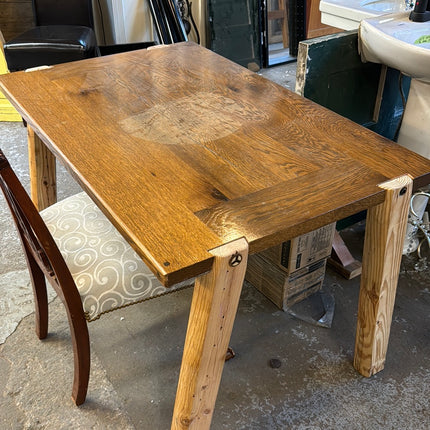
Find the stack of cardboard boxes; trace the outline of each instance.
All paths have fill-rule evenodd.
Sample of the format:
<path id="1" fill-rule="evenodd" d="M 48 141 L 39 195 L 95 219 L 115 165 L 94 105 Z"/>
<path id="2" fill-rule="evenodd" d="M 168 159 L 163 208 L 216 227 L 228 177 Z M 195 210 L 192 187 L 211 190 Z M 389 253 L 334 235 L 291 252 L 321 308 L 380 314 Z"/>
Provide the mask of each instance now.
<path id="1" fill-rule="evenodd" d="M 280 308 L 285 310 L 301 300 L 318 291 L 322 288 L 325 272 L 327 259 L 330 255 L 335 231 L 335 223 L 333 223 L 272 248 L 266 250 L 258 254 L 250 255 L 245 279 L 254 286 Z"/>

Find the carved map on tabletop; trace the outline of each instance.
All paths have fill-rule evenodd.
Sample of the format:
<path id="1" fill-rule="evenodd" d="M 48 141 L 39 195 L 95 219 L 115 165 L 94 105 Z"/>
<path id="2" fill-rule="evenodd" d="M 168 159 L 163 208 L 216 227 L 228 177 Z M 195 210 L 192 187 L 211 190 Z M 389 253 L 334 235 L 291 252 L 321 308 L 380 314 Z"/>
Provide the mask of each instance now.
<path id="1" fill-rule="evenodd" d="M 200 92 L 172 101 L 162 103 L 142 113 L 130 117 L 120 122 L 123 130 L 135 137 L 163 144 L 193 144 L 220 139 L 234 133 L 247 121 L 251 122 L 267 120 L 266 115 L 250 104 L 240 103 L 224 95 L 206 92 Z"/>

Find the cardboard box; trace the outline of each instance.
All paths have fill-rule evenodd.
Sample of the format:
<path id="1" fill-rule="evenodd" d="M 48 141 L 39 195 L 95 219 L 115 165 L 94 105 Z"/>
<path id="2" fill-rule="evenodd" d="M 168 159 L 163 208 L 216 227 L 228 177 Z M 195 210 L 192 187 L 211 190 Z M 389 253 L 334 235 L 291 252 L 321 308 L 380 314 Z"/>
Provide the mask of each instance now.
<path id="1" fill-rule="evenodd" d="M 335 232 L 335 223 L 333 223 L 284 243 L 275 247 L 270 248 L 260 253 L 266 259 L 276 264 L 281 269 L 290 274 L 325 258 L 330 256 Z"/>
<path id="2" fill-rule="evenodd" d="M 321 289 L 324 279 L 327 259 L 325 258 L 291 273 L 288 273 L 277 265 L 260 254 L 249 255 L 247 272 L 245 278 L 250 283 L 282 310 L 286 310 L 289 307 Z"/>

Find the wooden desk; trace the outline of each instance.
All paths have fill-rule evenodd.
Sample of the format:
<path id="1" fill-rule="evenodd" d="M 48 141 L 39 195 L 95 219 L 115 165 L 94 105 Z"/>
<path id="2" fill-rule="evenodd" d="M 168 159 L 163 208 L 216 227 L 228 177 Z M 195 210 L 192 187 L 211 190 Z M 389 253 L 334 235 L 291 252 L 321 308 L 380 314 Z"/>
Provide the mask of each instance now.
<path id="1" fill-rule="evenodd" d="M 163 283 L 168 286 L 188 278 L 196 278 L 172 424 L 173 428 L 209 428 L 249 253 L 257 252 L 367 208 L 368 213 L 354 365 L 363 375 L 370 376 L 384 367 L 412 183 L 418 186 L 430 183 L 430 161 L 423 158 L 211 52 L 191 43 L 183 43 L 153 50 L 132 52 L 55 66 L 47 70 L 28 73 L 20 72 L 0 77 L 0 86 L 28 123 L 33 196 L 40 208 L 55 201 L 54 156 L 61 161 L 128 240 Z"/>

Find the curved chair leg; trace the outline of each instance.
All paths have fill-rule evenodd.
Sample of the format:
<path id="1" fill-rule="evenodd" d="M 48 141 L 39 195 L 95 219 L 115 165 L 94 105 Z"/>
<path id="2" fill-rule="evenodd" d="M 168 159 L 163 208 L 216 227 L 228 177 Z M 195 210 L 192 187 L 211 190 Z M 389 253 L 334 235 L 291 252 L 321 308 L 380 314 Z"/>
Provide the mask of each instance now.
<path id="1" fill-rule="evenodd" d="M 66 306 L 70 326 L 73 349 L 74 357 L 74 375 L 72 393 L 72 398 L 77 406 L 84 404 L 88 388 L 90 369 L 90 347 L 88 327 L 82 309 L 80 311 L 80 315 L 74 314 L 68 310 Z"/>
<path id="2" fill-rule="evenodd" d="M 48 331 L 48 302 L 45 275 L 39 267 L 31 253 L 25 250 L 25 254 L 30 274 L 33 290 L 35 309 L 35 326 L 36 333 L 39 339 L 45 339 Z"/>

